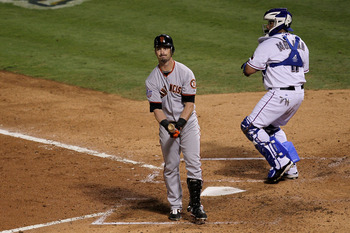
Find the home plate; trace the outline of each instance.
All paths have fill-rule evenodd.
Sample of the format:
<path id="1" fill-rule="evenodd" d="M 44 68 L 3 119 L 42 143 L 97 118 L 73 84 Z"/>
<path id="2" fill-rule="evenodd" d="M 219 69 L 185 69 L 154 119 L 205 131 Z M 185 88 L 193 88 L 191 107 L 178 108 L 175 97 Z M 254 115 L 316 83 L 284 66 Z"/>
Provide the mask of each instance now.
<path id="1" fill-rule="evenodd" d="M 247 191 L 246 190 L 242 190 L 237 188 L 229 187 L 207 187 L 201 194 L 201 196 L 217 196 L 228 195 L 243 192 Z"/>

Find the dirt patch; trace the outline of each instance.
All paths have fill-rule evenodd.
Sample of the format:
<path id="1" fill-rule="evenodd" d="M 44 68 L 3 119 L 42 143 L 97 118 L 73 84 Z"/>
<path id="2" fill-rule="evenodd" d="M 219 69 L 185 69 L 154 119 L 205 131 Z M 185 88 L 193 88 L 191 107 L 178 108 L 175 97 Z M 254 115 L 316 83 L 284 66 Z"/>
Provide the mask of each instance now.
<path id="1" fill-rule="evenodd" d="M 305 100 L 297 114 L 284 129 L 289 140 L 293 142 L 302 159 L 298 164 L 300 178 L 292 181 L 283 181 L 276 185 L 268 185 L 263 182 L 269 168 L 265 160 L 208 160 L 227 158 L 262 158 L 253 146 L 240 131 L 240 122 L 253 108 L 264 93 L 248 93 L 196 96 L 196 103 L 202 134 L 201 143 L 202 162 L 205 182 L 204 188 L 211 186 L 228 186 L 247 190 L 243 193 L 216 197 L 203 197 L 203 202 L 209 218 L 207 223 L 200 226 L 192 224 L 189 214 L 185 213 L 183 219 L 175 225 L 166 218 L 169 210 L 161 170 L 141 166 L 145 164 L 161 168 L 163 162 L 158 141 L 157 125 L 146 101 L 132 101 L 113 95 L 0 71 L 0 129 L 81 147 L 138 162 L 138 164 L 126 163 L 98 157 L 51 145 L 0 134 L 0 169 L 1 179 L 0 206 L 0 231 L 65 219 L 110 211 L 103 223 L 145 223 L 120 225 L 112 224 L 92 224 L 98 217 L 34 229 L 30 232 L 240 232 L 286 231 L 295 232 L 350 232 L 350 197 L 350 160 L 349 156 L 350 140 L 349 104 L 350 90 L 311 91 L 306 89 Z M 188 202 L 188 194 L 184 183 L 184 203 Z M 181 164 L 182 179 L 185 180 L 185 166 Z M 162 224 L 145 224 L 155 222 Z"/>

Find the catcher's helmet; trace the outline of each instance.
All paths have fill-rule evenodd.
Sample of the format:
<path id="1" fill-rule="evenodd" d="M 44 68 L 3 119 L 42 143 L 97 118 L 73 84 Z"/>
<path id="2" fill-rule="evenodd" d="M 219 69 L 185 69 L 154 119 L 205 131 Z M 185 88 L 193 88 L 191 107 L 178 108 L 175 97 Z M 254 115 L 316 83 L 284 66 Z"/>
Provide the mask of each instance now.
<path id="1" fill-rule="evenodd" d="M 265 33 L 268 33 L 270 37 L 271 36 L 278 33 L 280 30 L 284 29 L 287 31 L 293 31 L 290 27 L 292 23 L 292 14 L 286 9 L 288 8 L 273 8 L 275 9 L 271 9 L 266 12 L 265 13 L 263 19 L 265 20 L 272 21 L 274 22 L 274 26 L 270 30 L 266 30 Z"/>
<path id="2" fill-rule="evenodd" d="M 157 46 L 161 46 L 170 47 L 172 52 L 173 54 L 175 50 L 175 49 L 172 38 L 169 35 L 165 34 L 160 34 L 162 35 L 158 35 L 154 40 L 154 48 L 159 47 Z"/>

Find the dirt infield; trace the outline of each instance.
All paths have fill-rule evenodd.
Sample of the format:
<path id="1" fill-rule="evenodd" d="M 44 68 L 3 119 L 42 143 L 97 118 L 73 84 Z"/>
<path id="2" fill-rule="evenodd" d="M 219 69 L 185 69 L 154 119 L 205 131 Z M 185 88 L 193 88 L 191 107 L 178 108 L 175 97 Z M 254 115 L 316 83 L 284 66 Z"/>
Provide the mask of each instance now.
<path id="1" fill-rule="evenodd" d="M 166 198 L 166 191 L 162 176 L 162 159 L 158 138 L 157 125 L 146 101 L 131 101 L 115 95 L 93 91 L 49 81 L 31 78 L 6 72 L 0 72 L 0 172 L 1 176 L 0 197 L 0 232 L 15 229 L 7 232 L 105 232 L 350 232 L 350 120 L 350 90 L 311 91 L 306 89 L 305 100 L 297 114 L 284 129 L 289 140 L 293 142 L 302 159 L 298 164 L 300 179 L 283 181 L 274 185 L 264 183 L 269 167 L 252 145 L 240 131 L 240 122 L 252 109 L 264 93 L 249 93 L 196 96 L 196 103 L 202 134 L 202 167 L 204 174 L 204 188 L 218 186 L 239 188 L 246 191 L 235 194 L 202 198 L 208 217 L 208 222 L 203 225 L 192 224 L 189 214 L 185 212 L 182 219 L 176 223 L 167 220 L 169 208 Z M 184 203 L 188 203 L 188 192 L 183 181 Z M 185 181 L 185 166 L 181 163 L 182 180 Z M 75 146 L 86 149 L 80 153 Z"/>

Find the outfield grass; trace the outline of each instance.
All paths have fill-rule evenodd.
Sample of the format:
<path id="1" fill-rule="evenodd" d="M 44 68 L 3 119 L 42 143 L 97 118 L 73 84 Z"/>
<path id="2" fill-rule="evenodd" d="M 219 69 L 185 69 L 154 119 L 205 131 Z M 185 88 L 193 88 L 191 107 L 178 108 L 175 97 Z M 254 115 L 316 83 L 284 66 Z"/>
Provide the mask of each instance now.
<path id="1" fill-rule="evenodd" d="M 258 1 L 254 0 L 236 1 L 212 0 L 190 1 L 183 0 L 166 2 L 150 0 L 146 1 L 126 0 L 117 1 L 105 0 L 91 0 L 73 7 L 54 10 L 41 10 L 27 9 L 0 2 L 0 69 L 57 81 L 111 93 L 116 93 L 125 97 L 135 99 L 145 99 L 144 81 L 157 63 L 153 49 L 153 38 L 160 33 L 169 33 L 173 38 L 176 49 L 174 59 L 189 66 L 196 74 L 199 94 L 257 91 L 263 90 L 260 75 L 256 74 L 248 79 L 243 77 L 240 67 L 252 54 L 257 45 L 257 39 L 261 34 L 262 16 L 265 11 L 274 7 L 287 7 L 294 14 L 292 28 L 308 45 L 310 52 L 310 72 L 307 76 L 307 89 L 335 89 L 350 88 L 349 73 L 350 51 L 349 40 L 350 4 L 349 0 L 338 0 L 318 1 L 314 0 L 292 1 Z"/>

